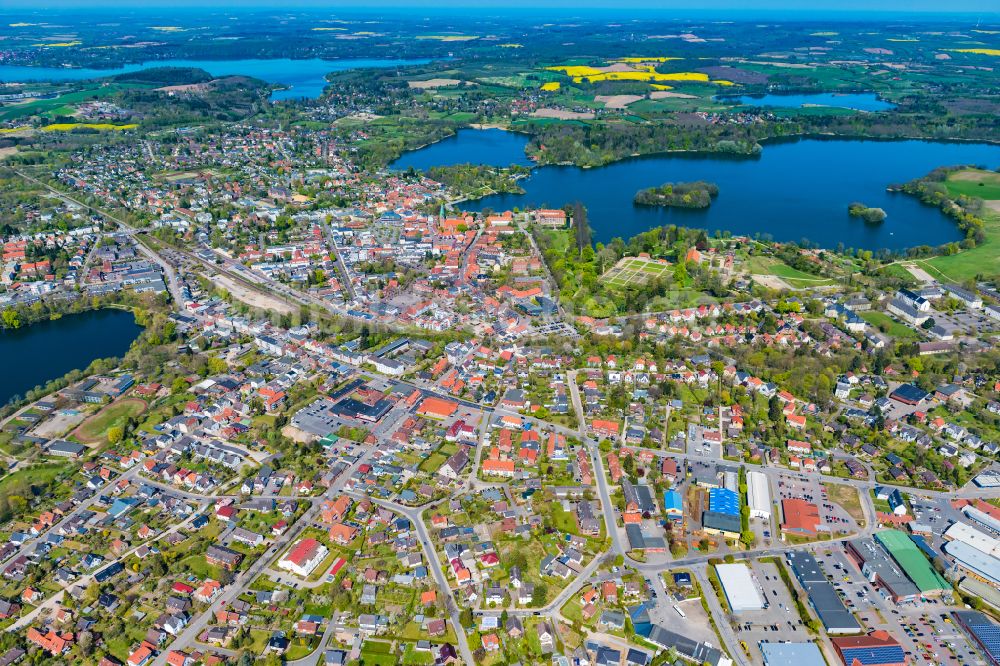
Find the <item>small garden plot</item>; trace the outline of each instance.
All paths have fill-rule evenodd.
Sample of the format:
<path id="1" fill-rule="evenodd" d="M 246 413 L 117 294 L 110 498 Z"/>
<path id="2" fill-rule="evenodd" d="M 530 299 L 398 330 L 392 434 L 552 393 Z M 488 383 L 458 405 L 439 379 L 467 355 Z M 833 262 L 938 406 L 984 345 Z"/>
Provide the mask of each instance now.
<path id="1" fill-rule="evenodd" d="M 656 278 L 667 278 L 672 272 L 672 266 L 664 261 L 633 257 L 623 257 L 608 271 L 604 275 L 602 281 L 613 288 L 624 288 L 630 286 L 640 286 Z"/>
<path id="2" fill-rule="evenodd" d="M 376 666 L 394 666 L 398 660 L 392 651 L 392 645 L 386 642 L 369 640 L 363 643 L 361 649 L 361 659 L 364 664 L 370 664 Z"/>

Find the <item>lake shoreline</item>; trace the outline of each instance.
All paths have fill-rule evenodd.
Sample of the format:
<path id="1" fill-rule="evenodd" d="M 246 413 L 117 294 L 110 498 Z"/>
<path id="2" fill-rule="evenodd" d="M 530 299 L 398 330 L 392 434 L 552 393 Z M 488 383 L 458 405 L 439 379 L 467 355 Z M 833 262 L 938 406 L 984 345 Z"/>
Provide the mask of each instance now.
<path id="1" fill-rule="evenodd" d="M 142 334 L 143 327 L 137 323 L 132 309 L 125 307 L 102 307 L 71 313 L 65 313 L 56 319 L 49 319 L 32 322 L 19 328 L 0 331 L 0 354 L 5 360 L 5 376 L 9 378 L 0 387 L 0 406 L 6 406 L 14 399 L 49 383 L 65 377 L 68 373 L 85 370 L 94 360 L 123 357 Z"/>
<path id="2" fill-rule="evenodd" d="M 455 207 L 468 212 L 544 206 L 557 207 L 579 200 L 588 207 L 596 241 L 608 242 L 614 237 L 627 238 L 657 226 L 667 224 L 805 244 L 832 249 L 843 247 L 898 253 L 920 246 L 939 247 L 965 238 L 953 221 L 934 208 L 908 197 L 893 197 L 886 189 L 890 184 L 919 178 L 941 165 L 980 164 L 1000 167 L 1000 142 L 889 137 L 843 136 L 825 132 L 773 138 L 761 142 L 762 150 L 753 155 L 694 150 L 674 150 L 625 158 L 595 168 L 534 163 L 524 153 L 530 138 L 524 133 L 497 129 L 477 130 L 466 127 L 443 140 L 403 155 L 389 168 L 425 170 L 433 166 L 484 162 L 501 168 L 513 163 L 527 167 L 532 175 L 518 182 L 526 193 L 466 197 Z M 637 190 L 669 181 L 703 180 L 720 184 L 719 200 L 707 209 L 680 209 L 642 210 L 632 202 Z M 889 212 L 890 218 L 876 229 L 846 214 L 847 204 L 860 199 Z"/>

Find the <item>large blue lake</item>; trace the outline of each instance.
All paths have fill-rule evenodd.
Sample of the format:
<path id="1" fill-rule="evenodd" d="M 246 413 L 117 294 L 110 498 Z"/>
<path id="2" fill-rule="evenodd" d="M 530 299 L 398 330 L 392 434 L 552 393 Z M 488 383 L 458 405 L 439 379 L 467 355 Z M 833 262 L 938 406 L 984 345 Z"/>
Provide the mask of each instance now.
<path id="1" fill-rule="evenodd" d="M 275 100 L 306 98 L 313 99 L 319 97 L 325 86 L 325 74 L 332 72 L 366 68 L 384 68 L 425 63 L 429 60 L 396 60 L 374 59 L 331 60 L 313 59 L 298 60 L 286 59 L 244 59 L 223 61 L 203 60 L 165 60 L 129 65 L 114 69 L 60 68 L 0 65 L 0 82 L 49 81 L 75 81 L 105 77 L 159 67 L 190 67 L 203 69 L 213 76 L 238 75 L 251 76 L 272 83 L 291 86 L 287 89 L 275 91 L 271 98 Z"/>
<path id="2" fill-rule="evenodd" d="M 780 94 L 725 96 L 718 96 L 716 100 L 727 103 L 737 103 L 749 106 L 786 108 L 800 108 L 810 106 L 820 106 L 844 108 L 870 112 L 890 110 L 895 108 L 895 104 L 879 99 L 875 93 L 810 93 L 808 94 Z"/>
<path id="3" fill-rule="evenodd" d="M 64 316 L 58 320 L 44 321 L 12 331 L 0 331 L 0 358 L 2 362 L 2 379 L 0 383 L 0 405 L 6 404 L 12 397 L 19 395 L 75 369 L 84 369 L 97 358 L 122 357 L 142 330 L 131 312 L 114 309 L 105 309 Z"/>
<path id="4" fill-rule="evenodd" d="M 595 239 L 605 242 L 616 236 L 626 238 L 658 225 L 671 224 L 750 235 L 760 233 L 782 241 L 809 241 L 832 249 L 842 242 L 845 247 L 896 250 L 923 244 L 936 245 L 962 239 L 955 224 L 935 208 L 924 205 L 909 195 L 887 193 L 885 186 L 919 177 L 942 165 L 975 164 L 995 168 L 1000 167 L 1000 145 L 919 141 L 881 141 L 808 139 L 767 145 L 757 158 L 683 153 L 664 154 L 624 160 L 600 168 L 584 169 L 572 166 L 546 166 L 535 169 L 532 176 L 519 182 L 527 193 L 495 195 L 461 204 L 466 211 L 502 210 L 532 206 L 560 207 L 578 200 L 586 206 Z M 511 163 L 529 163 L 522 153 L 529 137 L 499 130 L 460 130 L 458 135 L 406 155 L 392 165 L 395 169 L 470 162 L 504 166 Z M 692 210 L 635 206 L 632 199 L 638 190 L 663 183 L 702 180 L 717 183 L 721 192 L 708 210 Z M 867 224 L 848 215 L 847 206 L 854 201 L 885 209 L 889 217 L 880 225 Z"/>

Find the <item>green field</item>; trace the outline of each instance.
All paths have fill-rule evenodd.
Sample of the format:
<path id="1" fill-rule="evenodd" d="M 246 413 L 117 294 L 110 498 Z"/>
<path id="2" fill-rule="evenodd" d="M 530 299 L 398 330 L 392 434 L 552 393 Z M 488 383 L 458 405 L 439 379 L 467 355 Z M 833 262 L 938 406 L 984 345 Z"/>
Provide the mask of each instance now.
<path id="1" fill-rule="evenodd" d="M 827 286 L 835 284 L 834 280 L 809 274 L 789 266 L 777 259 L 769 257 L 753 256 L 748 259 L 747 264 L 748 269 L 751 274 L 775 276 L 787 283 L 790 287 L 798 289 L 821 286 Z"/>
<path id="2" fill-rule="evenodd" d="M 370 664 L 376 666 L 395 666 L 397 659 L 393 653 L 391 644 L 380 641 L 369 641 L 363 643 L 361 649 L 361 659 L 364 664 Z"/>
<path id="3" fill-rule="evenodd" d="M 946 181 L 946 187 L 953 196 L 962 195 L 989 200 L 1000 200 L 1000 173 L 971 169 L 952 173 Z"/>
<path id="4" fill-rule="evenodd" d="M 919 337 L 915 330 L 904 324 L 896 321 L 886 314 L 882 312 L 875 311 L 859 312 L 859 314 L 864 320 L 881 331 L 894 338 L 905 339 L 911 339 Z"/>
<path id="5" fill-rule="evenodd" d="M 1000 174 L 976 170 L 968 170 L 955 173 L 948 177 L 947 186 L 950 192 L 957 194 L 967 194 L 987 200 L 993 208 L 984 215 L 986 237 L 985 241 L 974 248 L 948 256 L 939 256 L 915 262 L 922 268 L 936 278 L 952 282 L 961 282 L 981 276 L 988 278 L 1000 275 L 1000 208 L 995 203 L 1000 200 Z M 979 182 L 985 183 L 981 188 Z"/>
<path id="6" fill-rule="evenodd" d="M 113 427 L 124 425 L 129 418 L 135 418 L 144 412 L 148 406 L 143 400 L 136 398 L 126 398 L 118 401 L 107 406 L 99 412 L 86 420 L 74 431 L 74 435 L 83 443 L 96 444 L 103 442 L 108 430 Z"/>
<path id="7" fill-rule="evenodd" d="M 145 87 L 134 84 L 124 84 L 118 83 L 104 86 L 89 88 L 64 94 L 52 99 L 42 99 L 21 103 L 9 104 L 0 108 L 0 121 L 6 121 L 38 115 L 44 116 L 71 115 L 74 111 L 73 105 L 88 101 L 107 97 L 115 94 L 126 88 Z"/>
<path id="8" fill-rule="evenodd" d="M 0 494 L 6 496 L 11 494 L 13 488 L 18 487 L 25 483 L 38 487 L 43 487 L 49 484 L 62 474 L 67 473 L 72 467 L 71 463 L 51 463 L 35 465 L 14 472 L 0 479 Z"/>
<path id="9" fill-rule="evenodd" d="M 879 272 L 885 275 L 899 279 L 906 285 L 916 285 L 917 281 L 909 271 L 903 266 L 895 263 L 893 264 L 889 264 L 881 268 Z"/>
<path id="10" fill-rule="evenodd" d="M 420 470 L 429 473 L 435 473 L 447 459 L 447 456 L 440 452 L 435 452 L 426 458 L 419 466 Z"/>

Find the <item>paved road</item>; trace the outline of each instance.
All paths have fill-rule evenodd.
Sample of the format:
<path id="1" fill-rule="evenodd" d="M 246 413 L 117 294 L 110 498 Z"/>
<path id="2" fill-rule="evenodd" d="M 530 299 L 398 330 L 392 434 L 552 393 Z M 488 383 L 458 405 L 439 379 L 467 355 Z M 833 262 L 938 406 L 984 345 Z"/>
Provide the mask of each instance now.
<path id="1" fill-rule="evenodd" d="M 88 210 L 95 212 L 119 225 L 122 230 L 133 237 L 139 250 L 152 261 L 161 267 L 167 279 L 168 288 L 175 303 L 179 305 L 183 302 L 178 278 L 172 266 L 158 254 L 135 237 L 137 230 L 133 227 L 119 218 L 69 195 L 19 170 L 13 170 L 22 178 L 46 189 L 62 199 L 76 204 Z"/>
<path id="2" fill-rule="evenodd" d="M 203 505 L 184 520 L 152 538 L 135 545 L 118 557 L 105 562 L 96 570 L 73 581 L 69 585 L 81 587 L 85 589 L 91 584 L 96 573 L 117 562 L 123 562 L 141 548 L 157 542 L 185 527 L 199 515 L 203 513 L 207 505 Z M 19 630 L 32 624 L 37 617 L 54 610 L 60 605 L 65 592 L 61 590 L 46 599 L 31 612 L 21 617 L 13 624 L 7 627 L 6 631 L 11 632 Z"/>
<path id="3" fill-rule="evenodd" d="M 283 552 L 313 520 L 319 509 L 319 503 L 315 502 L 287 532 L 277 539 L 265 555 L 260 557 L 245 571 L 237 575 L 235 580 L 229 585 L 224 590 L 208 609 L 195 618 L 169 645 L 165 646 L 153 662 L 154 666 L 164 666 L 169 650 L 184 649 L 193 645 L 199 636 L 214 620 L 215 612 L 225 607 L 240 595 L 251 582 L 268 567 L 273 558 Z M 367 461 L 374 449 L 369 449 L 342 474 L 319 499 L 332 499 L 342 492 L 345 484 L 359 465 Z"/>
<path id="4" fill-rule="evenodd" d="M 404 515 L 412 522 L 416 530 L 429 564 L 430 569 L 441 591 L 445 596 L 447 609 L 463 660 L 469 666 L 475 664 L 470 647 L 459 617 L 458 605 L 454 599 L 454 595 L 443 572 L 443 568 L 426 528 L 423 518 L 423 512 L 437 504 L 432 503 L 419 508 L 409 507 L 393 502 L 369 497 L 360 493 L 347 492 L 357 498 L 366 498 L 379 505 Z"/>

